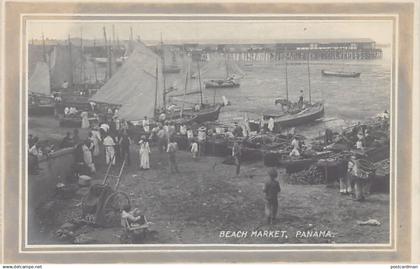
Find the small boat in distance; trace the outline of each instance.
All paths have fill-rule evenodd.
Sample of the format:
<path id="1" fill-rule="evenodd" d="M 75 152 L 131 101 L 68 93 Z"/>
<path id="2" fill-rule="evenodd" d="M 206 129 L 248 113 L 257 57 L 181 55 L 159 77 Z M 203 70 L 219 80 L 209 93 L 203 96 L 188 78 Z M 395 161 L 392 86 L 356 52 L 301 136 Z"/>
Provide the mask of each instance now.
<path id="1" fill-rule="evenodd" d="M 240 83 L 236 81 L 233 77 L 229 77 L 229 78 L 224 80 L 222 79 L 216 79 L 205 81 L 205 87 L 206 89 L 213 88 L 236 88 L 240 86 Z"/>
<path id="2" fill-rule="evenodd" d="M 321 70 L 322 75 L 325 76 L 345 77 L 354 78 L 360 77 L 361 72 L 353 72 L 335 71 Z"/>

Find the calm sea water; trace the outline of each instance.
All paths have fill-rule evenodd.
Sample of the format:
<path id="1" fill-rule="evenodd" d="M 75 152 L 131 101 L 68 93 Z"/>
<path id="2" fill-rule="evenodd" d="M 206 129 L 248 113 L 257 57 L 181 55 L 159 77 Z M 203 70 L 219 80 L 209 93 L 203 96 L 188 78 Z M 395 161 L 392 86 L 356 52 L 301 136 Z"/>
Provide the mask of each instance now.
<path id="1" fill-rule="evenodd" d="M 364 120 L 390 108 L 390 101 L 391 63 L 389 55 L 389 50 L 385 50 L 383 59 L 368 61 L 322 61 L 310 62 L 309 68 L 310 72 L 312 102 L 323 101 L 325 105 L 325 114 L 324 119 L 308 126 L 301 126 L 296 129 L 305 135 L 317 134 L 327 126 L 333 128 Z M 241 80 L 241 88 L 216 90 L 216 100 L 220 100 L 220 96 L 225 96 L 232 102 L 231 106 L 223 108 L 219 120 L 223 122 L 230 122 L 234 119 L 244 117 L 247 110 L 263 110 L 273 107 L 274 98 L 279 97 L 285 98 L 286 93 L 285 72 L 285 62 L 271 63 L 256 63 L 251 67 L 244 67 L 246 74 Z M 304 62 L 289 62 L 287 69 L 288 77 L 289 99 L 297 101 L 300 89 L 304 91 L 306 101 L 309 97 L 308 90 L 308 65 Z M 361 72 L 361 76 L 357 78 L 323 77 L 321 73 L 321 69 L 341 71 Z M 207 101 L 213 102 L 214 90 L 204 90 Z M 252 113 L 248 113 L 249 119 L 257 116 Z"/>

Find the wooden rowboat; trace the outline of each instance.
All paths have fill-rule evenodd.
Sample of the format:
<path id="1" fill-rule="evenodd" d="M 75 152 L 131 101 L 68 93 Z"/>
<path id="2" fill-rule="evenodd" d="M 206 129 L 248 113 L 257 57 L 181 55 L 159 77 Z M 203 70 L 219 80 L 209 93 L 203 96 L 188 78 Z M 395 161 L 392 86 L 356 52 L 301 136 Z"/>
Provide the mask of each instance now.
<path id="1" fill-rule="evenodd" d="M 360 77 L 361 72 L 353 72 L 335 71 L 321 70 L 322 75 L 325 76 L 345 77 L 354 78 Z"/>

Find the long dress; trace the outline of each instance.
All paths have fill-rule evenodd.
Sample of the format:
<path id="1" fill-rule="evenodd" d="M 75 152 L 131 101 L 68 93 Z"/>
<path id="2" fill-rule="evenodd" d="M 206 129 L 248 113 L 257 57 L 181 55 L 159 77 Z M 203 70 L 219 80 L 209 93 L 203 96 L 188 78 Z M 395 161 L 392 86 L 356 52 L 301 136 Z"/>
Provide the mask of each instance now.
<path id="1" fill-rule="evenodd" d="M 105 138 L 103 143 L 105 147 L 106 159 L 106 164 L 109 164 L 111 161 L 114 166 L 115 164 L 115 148 L 114 150 L 115 143 L 113 139 L 109 136 L 105 137 Z"/>
<path id="2" fill-rule="evenodd" d="M 97 157 L 99 154 L 100 153 L 99 148 L 100 135 L 99 131 L 93 130 L 92 131 L 92 140 L 94 148 L 93 147 L 93 152 L 92 152 L 94 157 Z"/>
<path id="3" fill-rule="evenodd" d="M 85 129 L 88 128 L 89 128 L 88 112 L 85 111 L 81 113 L 82 121 L 81 128 Z"/>
<path id="4" fill-rule="evenodd" d="M 139 156 L 140 154 L 140 168 L 145 169 L 149 169 L 150 167 L 149 158 L 150 150 L 149 143 L 147 142 L 142 142 L 140 145 Z"/>
<path id="5" fill-rule="evenodd" d="M 92 154 L 89 148 L 85 145 L 83 145 L 82 148 L 83 152 L 83 156 L 84 162 L 89 168 L 92 173 L 95 173 L 96 171 L 94 163 L 93 164 Z"/>

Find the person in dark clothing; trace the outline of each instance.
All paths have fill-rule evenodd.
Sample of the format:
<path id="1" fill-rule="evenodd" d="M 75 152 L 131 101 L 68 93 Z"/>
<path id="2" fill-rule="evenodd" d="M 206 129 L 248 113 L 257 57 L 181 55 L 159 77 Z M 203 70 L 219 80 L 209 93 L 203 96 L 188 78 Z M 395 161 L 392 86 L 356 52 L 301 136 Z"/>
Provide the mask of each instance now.
<path id="1" fill-rule="evenodd" d="M 243 130 L 241 126 L 236 123 L 236 125 L 233 131 L 233 135 L 236 137 L 243 137 Z"/>
<path id="2" fill-rule="evenodd" d="M 241 161 L 242 151 L 240 145 L 237 141 L 235 141 L 232 150 L 232 157 L 233 157 L 236 168 L 236 175 L 239 175 L 240 171 Z"/>
<path id="3" fill-rule="evenodd" d="M 120 136 L 119 141 L 119 148 L 121 152 L 121 160 L 127 159 L 127 165 L 130 165 L 130 152 L 129 154 L 130 139 L 128 135 L 125 132 Z"/>
<path id="4" fill-rule="evenodd" d="M 273 168 L 268 171 L 268 174 L 270 178 L 270 180 L 265 183 L 263 191 L 264 191 L 265 195 L 266 202 L 265 205 L 265 212 L 267 216 L 267 220 L 268 224 L 273 224 L 277 214 L 278 206 L 278 194 L 280 193 L 281 189 L 279 183 L 276 179 L 278 176 L 277 170 Z"/>
<path id="5" fill-rule="evenodd" d="M 303 90 L 300 91 L 299 101 L 298 99 L 298 104 L 299 108 L 302 108 L 304 103 Z"/>
<path id="6" fill-rule="evenodd" d="M 79 132 L 79 131 L 77 128 L 73 130 L 73 141 L 74 145 L 76 145 L 80 143 Z"/>
<path id="7" fill-rule="evenodd" d="M 63 139 L 60 145 L 60 148 L 66 148 L 73 147 L 74 145 L 73 138 L 72 140 L 70 132 L 67 132 L 65 137 Z"/>
<path id="8" fill-rule="evenodd" d="M 324 144 L 327 145 L 328 145 L 332 143 L 333 141 L 333 133 L 331 129 L 327 128 L 325 129 Z"/>

